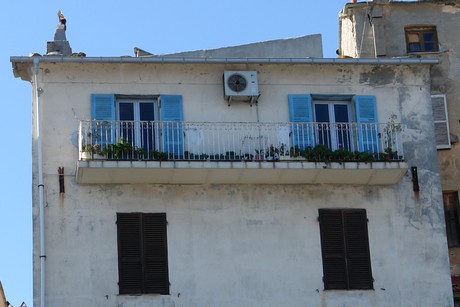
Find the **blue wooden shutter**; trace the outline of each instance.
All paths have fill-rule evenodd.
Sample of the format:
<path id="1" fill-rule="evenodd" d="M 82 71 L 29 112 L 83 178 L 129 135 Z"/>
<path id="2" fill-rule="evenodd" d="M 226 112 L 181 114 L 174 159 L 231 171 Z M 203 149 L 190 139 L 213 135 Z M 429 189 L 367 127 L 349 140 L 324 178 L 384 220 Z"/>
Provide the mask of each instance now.
<path id="1" fill-rule="evenodd" d="M 114 132 L 115 122 L 115 96 L 112 94 L 91 94 L 91 118 L 93 121 L 92 125 L 93 141 L 92 139 L 93 144 L 108 144 L 114 142 L 115 130 Z"/>
<path id="2" fill-rule="evenodd" d="M 183 156 L 184 149 L 183 140 L 183 129 L 182 124 L 183 120 L 182 99 L 182 95 L 160 95 L 161 107 L 162 134 L 163 140 L 163 151 L 167 153 L 170 158 L 178 158 Z"/>
<path id="3" fill-rule="evenodd" d="M 305 94 L 292 94 L 288 96 L 289 108 L 289 112 L 291 124 L 291 138 L 292 146 L 297 146 L 302 150 L 309 146 L 313 146 L 314 142 L 312 109 L 312 100 L 311 95 Z"/>
<path id="4" fill-rule="evenodd" d="M 376 100 L 375 96 L 355 96 L 354 98 L 356 114 L 358 126 L 357 128 L 358 132 L 358 147 L 359 151 L 364 151 L 372 153 L 378 153 L 380 150 L 380 140 L 378 122 L 376 106 Z"/>

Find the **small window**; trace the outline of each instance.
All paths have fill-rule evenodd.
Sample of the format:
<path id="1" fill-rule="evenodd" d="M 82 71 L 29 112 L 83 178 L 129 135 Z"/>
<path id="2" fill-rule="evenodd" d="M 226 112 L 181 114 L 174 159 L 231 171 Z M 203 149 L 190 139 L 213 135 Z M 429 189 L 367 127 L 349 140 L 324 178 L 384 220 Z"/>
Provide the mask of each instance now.
<path id="1" fill-rule="evenodd" d="M 460 247 L 460 210 L 458 194 L 457 192 L 444 192 L 443 195 L 444 209 L 446 228 L 447 238 L 449 247 Z"/>
<path id="2" fill-rule="evenodd" d="M 439 51 L 436 27 L 434 26 L 407 26 L 405 28 L 407 49 L 407 53 L 426 52 L 435 52 Z"/>
<path id="3" fill-rule="evenodd" d="M 372 276 L 368 238 L 366 210 L 362 209 L 319 209 L 319 217 L 323 264 L 323 278 L 325 290 L 331 290 L 340 289 L 344 290 L 373 289 L 373 280 Z"/>
<path id="4" fill-rule="evenodd" d="M 431 98 L 435 132 L 436 144 L 438 149 L 447 149 L 451 148 L 450 135 L 448 120 L 447 106 L 446 101 L 446 95 L 432 95 Z"/>
<path id="5" fill-rule="evenodd" d="M 169 294 L 169 286 L 166 229 L 166 214 L 162 213 L 117 213 L 118 250 L 119 288 L 119 294 Z"/>

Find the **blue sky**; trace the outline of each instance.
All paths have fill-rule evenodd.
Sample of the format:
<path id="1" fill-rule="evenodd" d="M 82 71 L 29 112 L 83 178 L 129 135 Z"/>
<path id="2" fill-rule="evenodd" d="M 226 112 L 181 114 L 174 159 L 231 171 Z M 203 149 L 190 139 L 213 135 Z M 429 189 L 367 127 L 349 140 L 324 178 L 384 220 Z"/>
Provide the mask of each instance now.
<path id="1" fill-rule="evenodd" d="M 2 103 L 0 154 L 1 167 L 0 186 L 0 247 L 0 278 L 7 298 L 13 306 L 17 307 L 24 301 L 31 307 L 32 303 L 32 194 L 38 191 L 32 185 L 32 155 L 31 150 L 32 132 L 31 121 L 32 89 L 29 83 L 13 77 L 10 56 L 27 56 L 30 52 L 46 53 L 46 41 L 52 41 L 58 20 L 57 11 L 61 8 L 67 19 L 67 37 L 74 52 L 84 52 L 89 56 L 134 56 L 133 49 L 137 47 L 156 54 L 231 46 L 274 39 L 295 37 L 310 34 L 322 34 L 324 57 L 333 58 L 338 45 L 338 13 L 348 1 L 340 0 L 314 1 L 308 0 L 289 0 L 272 2 L 264 0 L 232 1 L 198 0 L 193 1 L 173 0 L 159 2 L 142 0 L 134 1 L 103 0 L 95 1 L 59 1 L 55 0 L 39 1 L 7 1 L 0 11 L 0 36 L 2 41 L 0 51 L 0 78 L 3 92 Z"/>

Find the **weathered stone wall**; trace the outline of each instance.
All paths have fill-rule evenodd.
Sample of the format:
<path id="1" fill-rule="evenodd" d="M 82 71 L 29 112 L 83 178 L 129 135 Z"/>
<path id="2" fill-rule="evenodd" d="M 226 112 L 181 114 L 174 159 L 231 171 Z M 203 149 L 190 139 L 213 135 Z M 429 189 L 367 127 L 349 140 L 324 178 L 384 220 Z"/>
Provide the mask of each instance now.
<path id="1" fill-rule="evenodd" d="M 374 43 L 378 44 L 384 41 L 386 48 L 385 57 L 408 57 L 404 27 L 408 25 L 432 25 L 436 26 L 439 44 L 439 52 L 429 53 L 411 54 L 412 57 L 420 56 L 440 59 L 440 64 L 433 66 L 431 74 L 431 94 L 445 94 L 447 98 L 449 126 L 452 144 L 452 149 L 438 151 L 438 157 L 441 169 L 442 186 L 444 191 L 460 191 L 460 99 L 460 42 L 457 31 L 460 20 L 460 1 L 414 1 L 412 2 L 368 3 L 348 4 L 341 14 L 341 49 L 344 56 L 354 57 L 371 58 L 375 57 Z M 381 13 L 384 37 L 375 36 L 367 14 L 372 17 Z"/>

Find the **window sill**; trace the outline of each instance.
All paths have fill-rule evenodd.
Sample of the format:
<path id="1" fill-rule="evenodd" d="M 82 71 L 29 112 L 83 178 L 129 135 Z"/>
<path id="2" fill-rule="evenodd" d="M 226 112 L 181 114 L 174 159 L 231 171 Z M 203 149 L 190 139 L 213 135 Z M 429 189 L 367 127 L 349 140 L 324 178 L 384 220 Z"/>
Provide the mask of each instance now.
<path id="1" fill-rule="evenodd" d="M 444 53 L 441 51 L 421 51 L 419 52 L 409 52 L 406 54 L 410 57 L 419 57 L 425 55 L 438 55 Z"/>

